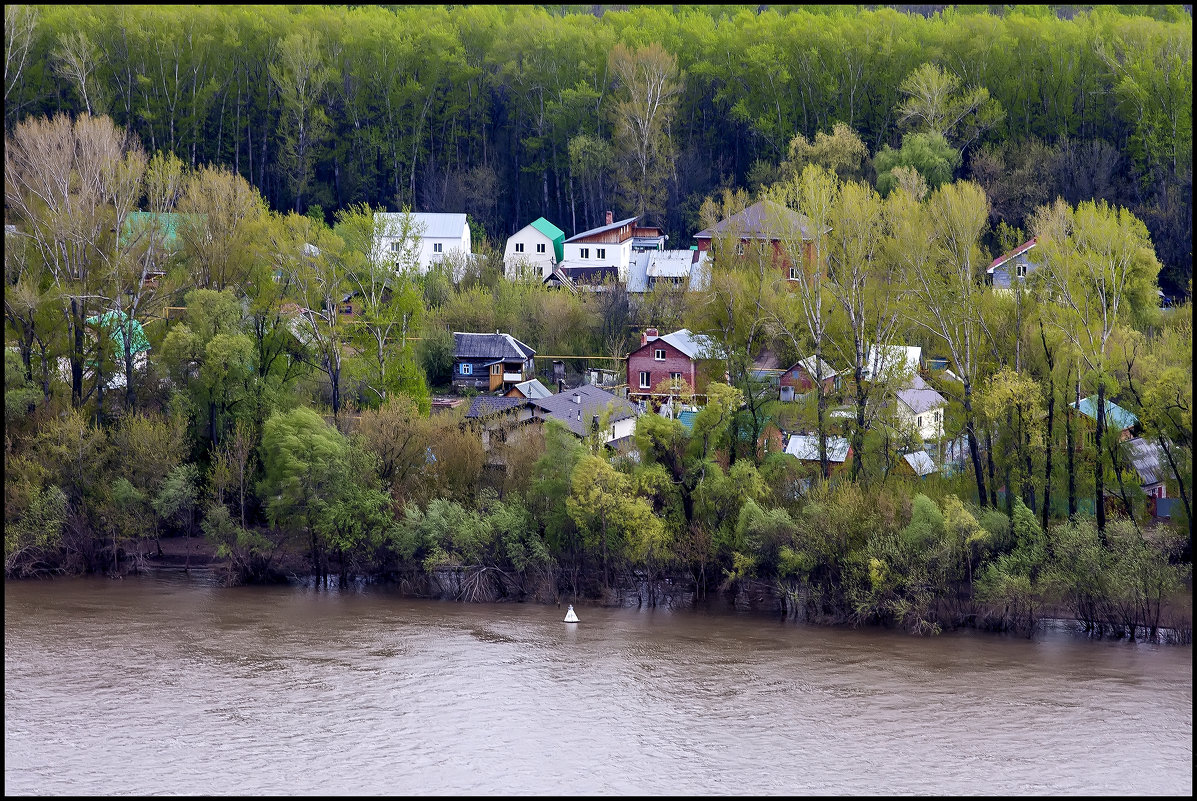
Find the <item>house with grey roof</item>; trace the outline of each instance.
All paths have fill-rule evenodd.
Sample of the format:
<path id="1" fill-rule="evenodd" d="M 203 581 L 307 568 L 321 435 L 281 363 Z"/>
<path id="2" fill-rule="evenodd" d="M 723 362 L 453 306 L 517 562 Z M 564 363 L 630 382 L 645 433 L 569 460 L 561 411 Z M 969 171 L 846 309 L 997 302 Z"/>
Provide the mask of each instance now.
<path id="1" fill-rule="evenodd" d="M 454 358 L 452 372 L 452 384 L 458 390 L 469 388 L 485 392 L 506 391 L 513 386 L 534 378 L 535 370 L 534 362 L 535 350 L 512 336 L 498 331 L 492 333 L 454 332 Z"/>
<path id="2" fill-rule="evenodd" d="M 659 228 L 640 224 L 641 219 L 639 215 L 615 221 L 612 212 L 607 211 L 605 224 L 574 235 L 563 242 L 563 258 L 557 268 L 576 283 L 586 283 L 595 287 L 595 276 L 607 276 L 621 284 L 626 284 L 633 259 L 633 254 L 647 250 L 663 247 L 664 238 Z M 579 279 L 586 275 L 585 281 Z"/>
<path id="3" fill-rule="evenodd" d="M 895 412 L 897 423 L 904 429 L 917 431 L 920 437 L 927 442 L 937 440 L 944 436 L 944 417 L 947 405 L 947 400 L 916 373 L 906 384 L 893 393 L 896 399 Z"/>
<path id="4" fill-rule="evenodd" d="M 514 385 L 505 393 L 505 397 L 521 397 L 531 399 L 547 397 L 553 393 L 537 378 L 533 378 Z"/>
<path id="5" fill-rule="evenodd" d="M 636 405 L 607 391 L 591 385 L 583 385 L 545 397 L 528 400 L 540 410 L 540 415 L 546 420 L 557 420 L 577 436 L 584 437 L 601 430 L 602 441 L 607 444 L 628 439 L 634 432 L 638 409 Z"/>
<path id="6" fill-rule="evenodd" d="M 637 401 L 653 399 L 658 403 L 663 399 L 684 390 L 683 383 L 692 392 L 703 395 L 711 371 L 723 376 L 722 357 L 715 342 L 708 336 L 695 334 L 684 328 L 661 337 L 654 327 L 642 333 L 641 346 L 627 355 L 627 380 L 629 400 Z M 672 391 L 659 390 L 664 381 Z"/>
<path id="7" fill-rule="evenodd" d="M 397 259 L 409 248 L 414 248 L 418 273 L 424 275 L 431 267 L 454 257 L 471 257 L 472 249 L 471 235 L 466 213 L 445 213 L 411 212 L 411 231 L 413 236 L 418 236 L 418 242 L 409 242 L 403 235 L 403 224 L 404 212 L 376 212 L 375 217 L 376 228 L 379 232 L 374 243 L 376 257 L 382 258 L 392 256 Z"/>
<path id="8" fill-rule="evenodd" d="M 781 373 L 779 379 L 779 400 L 784 401 L 791 401 L 814 388 L 816 384 L 820 385 L 823 394 L 828 395 L 841 389 L 840 373 L 824 360 L 818 359 L 812 354 L 796 363 Z"/>
<path id="9" fill-rule="evenodd" d="M 791 455 L 805 463 L 820 463 L 819 438 L 817 434 L 791 434 L 786 442 L 785 453 Z M 853 450 L 848 439 L 837 436 L 826 436 L 827 458 L 832 470 L 843 467 L 852 457 Z"/>

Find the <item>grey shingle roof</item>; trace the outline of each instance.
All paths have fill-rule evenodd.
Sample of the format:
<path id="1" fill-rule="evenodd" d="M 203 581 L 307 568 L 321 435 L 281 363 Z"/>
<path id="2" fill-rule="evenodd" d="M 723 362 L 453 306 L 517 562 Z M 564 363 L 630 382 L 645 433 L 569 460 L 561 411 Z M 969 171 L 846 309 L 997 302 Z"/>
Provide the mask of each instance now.
<path id="1" fill-rule="evenodd" d="M 813 226 L 806 216 L 771 201 L 763 200 L 753 204 L 742 211 L 717 223 L 712 227 L 695 234 L 695 238 L 710 238 L 722 234 L 732 234 L 749 239 L 776 239 L 799 232 L 804 240 L 813 240 Z"/>
<path id="2" fill-rule="evenodd" d="M 454 354 L 456 358 L 479 359 L 483 358 L 523 360 L 534 355 L 536 351 L 508 334 L 496 333 L 492 334 L 486 333 L 454 332 L 455 344 Z"/>
<path id="3" fill-rule="evenodd" d="M 479 395 L 472 398 L 470 408 L 465 417 L 469 419 L 475 419 L 522 406 L 528 403 L 528 399 L 517 397 L 500 397 Z"/>
<path id="4" fill-rule="evenodd" d="M 543 398 L 530 399 L 530 402 L 547 412 L 550 418 L 558 420 L 563 423 L 579 436 L 584 436 L 590 433 L 593 415 L 597 415 L 601 418 L 610 403 L 614 407 L 608 423 L 635 416 L 638 408 L 627 400 L 594 386 L 583 385 L 576 388 Z"/>
<path id="5" fill-rule="evenodd" d="M 916 415 L 946 405 L 946 400 L 936 391 L 928 387 L 924 389 L 907 388 L 896 392 L 897 397 L 911 409 Z"/>

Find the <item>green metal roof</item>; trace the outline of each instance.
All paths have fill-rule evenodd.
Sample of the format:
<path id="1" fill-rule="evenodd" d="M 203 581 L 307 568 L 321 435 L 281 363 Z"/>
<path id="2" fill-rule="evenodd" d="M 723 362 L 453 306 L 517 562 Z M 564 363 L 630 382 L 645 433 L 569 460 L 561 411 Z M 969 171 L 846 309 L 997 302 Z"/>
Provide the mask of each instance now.
<path id="1" fill-rule="evenodd" d="M 103 325 L 109 328 L 112 341 L 117 349 L 116 353 L 124 353 L 124 326 L 129 317 L 123 312 L 109 311 L 102 315 L 87 318 L 88 325 L 95 325 L 102 321 Z M 140 322 L 132 320 L 132 353 L 138 353 L 149 351 L 151 347 Z"/>
<path id="2" fill-rule="evenodd" d="M 557 262 L 563 261 L 563 247 L 565 236 L 564 232 L 542 217 L 530 223 L 532 227 L 547 237 L 553 242 L 554 250 Z"/>
<path id="3" fill-rule="evenodd" d="M 164 233 L 164 247 L 169 250 L 176 250 L 178 246 L 177 228 L 182 215 L 175 212 L 159 213 L 137 211 L 128 213 L 121 235 L 122 244 L 127 244 L 129 237 L 146 229 L 155 221 L 162 226 Z"/>
<path id="4" fill-rule="evenodd" d="M 1131 429 L 1138 421 L 1137 416 L 1107 399 L 1105 400 L 1107 425 L 1117 426 L 1119 430 Z M 1080 400 L 1078 408 L 1077 402 L 1068 404 L 1092 419 L 1097 420 L 1096 396 L 1089 396 Z"/>

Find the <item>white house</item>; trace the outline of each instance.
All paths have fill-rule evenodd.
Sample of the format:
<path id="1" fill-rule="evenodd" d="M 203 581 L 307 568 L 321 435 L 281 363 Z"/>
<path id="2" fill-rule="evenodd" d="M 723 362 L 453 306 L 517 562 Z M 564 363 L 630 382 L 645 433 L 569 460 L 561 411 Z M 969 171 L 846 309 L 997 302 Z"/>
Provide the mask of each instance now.
<path id="1" fill-rule="evenodd" d="M 863 377 L 867 380 L 895 381 L 904 385 L 911 376 L 918 375 L 923 364 L 921 347 L 892 344 L 887 346 L 874 345 L 870 345 Z"/>
<path id="2" fill-rule="evenodd" d="M 607 278 L 626 284 L 630 273 L 633 253 L 663 248 L 665 238 L 657 227 L 638 225 L 639 215 L 614 222 L 612 212 L 607 211 L 605 225 L 577 234 L 563 242 L 563 260 L 559 267 L 564 273 L 572 278 L 575 274 L 586 275 L 591 282 Z"/>
<path id="3" fill-rule="evenodd" d="M 565 238 L 564 232 L 541 216 L 508 238 L 504 253 L 505 276 L 512 280 L 519 277 L 520 268 L 530 268 L 535 270 L 535 277 L 543 280 L 564 257 L 563 247 Z"/>
<path id="4" fill-rule="evenodd" d="M 894 393 L 896 398 L 895 411 L 896 421 L 902 428 L 916 430 L 924 441 L 936 441 L 944 436 L 944 417 L 947 400 L 915 373 L 910 382 Z"/>
<path id="5" fill-rule="evenodd" d="M 434 265 L 454 254 L 467 255 L 472 253 L 471 235 L 466 213 L 434 213 L 412 212 L 412 228 L 419 231 L 418 272 L 423 275 Z M 404 243 L 401 235 L 404 212 L 376 212 L 376 222 L 383 233 L 378 236 L 375 245 L 377 254 L 395 254 L 396 258 L 404 249 Z"/>

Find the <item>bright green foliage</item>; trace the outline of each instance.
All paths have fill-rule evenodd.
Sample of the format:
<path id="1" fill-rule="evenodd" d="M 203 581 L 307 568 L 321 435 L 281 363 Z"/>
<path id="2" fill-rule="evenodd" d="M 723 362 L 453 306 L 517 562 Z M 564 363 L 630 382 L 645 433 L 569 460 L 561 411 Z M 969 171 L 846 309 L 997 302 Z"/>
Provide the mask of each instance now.
<path id="1" fill-rule="evenodd" d="M 904 135 L 900 149 L 895 150 L 886 145 L 874 156 L 874 166 L 877 173 L 877 191 L 885 198 L 896 185 L 895 168 L 906 167 L 915 169 L 932 190 L 952 180 L 955 172 L 961 165 L 961 154 L 939 133 L 913 133 Z"/>

